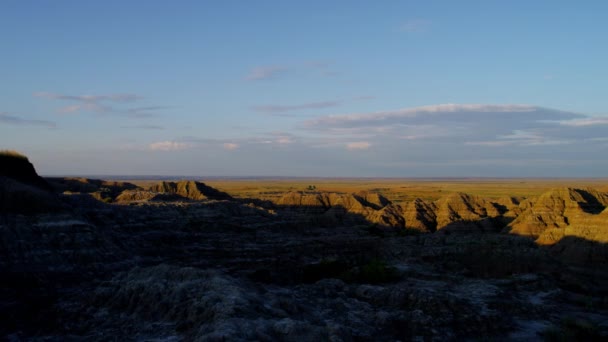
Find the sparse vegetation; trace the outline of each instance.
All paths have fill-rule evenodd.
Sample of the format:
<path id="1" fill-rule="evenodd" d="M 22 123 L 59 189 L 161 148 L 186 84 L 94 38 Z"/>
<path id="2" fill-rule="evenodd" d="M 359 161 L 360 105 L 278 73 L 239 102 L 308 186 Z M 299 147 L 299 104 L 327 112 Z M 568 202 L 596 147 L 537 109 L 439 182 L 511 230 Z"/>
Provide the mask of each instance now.
<path id="1" fill-rule="evenodd" d="M 374 258 L 369 261 L 360 267 L 358 271 L 355 276 L 355 280 L 358 282 L 372 284 L 384 283 L 396 280 L 399 277 L 395 269 L 387 264 L 386 262 L 380 259 Z"/>
<path id="2" fill-rule="evenodd" d="M 23 154 L 14 150 L 0 150 L 0 157 L 7 157 L 23 159 L 27 160 L 29 158 Z"/>
<path id="3" fill-rule="evenodd" d="M 457 180 L 395 179 L 376 179 L 372 180 L 328 178 L 329 179 L 257 179 L 253 180 L 227 179 L 205 180 L 206 184 L 226 192 L 237 198 L 257 198 L 265 200 L 273 200 L 294 189 L 304 189 L 308 191 L 309 186 L 314 185 L 316 192 L 320 189 L 327 192 L 346 193 L 357 193 L 361 191 L 371 191 L 375 189 L 382 189 L 381 193 L 395 203 L 407 202 L 417 198 L 433 201 L 438 199 L 448 193 L 460 192 L 492 199 L 498 199 L 504 197 L 535 197 L 551 189 L 567 186 L 579 188 L 591 187 L 601 191 L 608 191 L 608 179 L 535 179 L 531 180 L 511 179 L 475 179 Z M 157 182 L 155 181 L 129 181 L 145 188 Z"/>
<path id="4" fill-rule="evenodd" d="M 340 279 L 348 283 L 379 284 L 395 281 L 398 277 L 397 271 L 382 260 L 377 258 L 373 258 L 360 264 L 353 265 L 341 260 L 323 260 L 319 263 L 308 265 L 304 267 L 302 280 L 306 283 L 311 283 L 322 279 L 331 278 Z"/>
<path id="5" fill-rule="evenodd" d="M 564 318 L 561 322 L 559 326 L 549 328 L 542 333 L 543 339 L 548 342 L 584 341 L 607 341 L 608 336 L 602 336 L 601 332 L 597 325 L 585 320 L 573 318 Z"/>

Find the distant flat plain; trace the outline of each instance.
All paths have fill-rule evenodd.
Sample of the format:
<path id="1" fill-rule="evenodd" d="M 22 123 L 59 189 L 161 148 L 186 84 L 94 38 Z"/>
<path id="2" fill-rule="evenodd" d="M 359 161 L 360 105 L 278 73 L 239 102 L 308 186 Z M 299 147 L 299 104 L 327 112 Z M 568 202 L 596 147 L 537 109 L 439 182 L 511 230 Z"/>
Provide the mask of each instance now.
<path id="1" fill-rule="evenodd" d="M 517 178 L 513 179 L 499 178 L 268 178 L 264 177 L 256 178 L 231 178 L 177 177 L 173 180 L 189 179 L 198 180 L 238 198 L 252 198 L 273 200 L 290 191 L 309 191 L 309 186 L 314 186 L 314 191 L 322 191 L 344 193 L 353 193 L 361 191 L 379 192 L 391 200 L 398 203 L 412 200 L 418 198 L 429 200 L 435 200 L 447 194 L 455 192 L 461 192 L 493 199 L 509 196 L 514 197 L 532 197 L 537 196 L 553 188 L 565 187 L 580 188 L 593 188 L 600 191 L 608 192 L 608 178 L 570 178 L 566 179 L 538 178 Z M 146 188 L 162 179 L 143 179 L 126 179 L 124 180 Z M 170 180 L 164 177 L 165 181 Z"/>

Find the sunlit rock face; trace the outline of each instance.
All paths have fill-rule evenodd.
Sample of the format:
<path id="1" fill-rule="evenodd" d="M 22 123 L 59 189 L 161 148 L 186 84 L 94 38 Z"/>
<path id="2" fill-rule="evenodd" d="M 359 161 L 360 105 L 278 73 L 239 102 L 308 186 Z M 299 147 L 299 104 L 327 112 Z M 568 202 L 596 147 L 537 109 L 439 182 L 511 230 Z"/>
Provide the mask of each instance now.
<path id="1" fill-rule="evenodd" d="M 568 188 L 561 188 L 544 193 L 536 200 L 522 203 L 523 208 L 518 216 L 508 227 L 508 231 L 514 234 L 529 236 L 536 238 L 543 236 L 539 243 L 550 243 L 557 240 L 558 235 L 568 234 L 590 223 L 597 222 L 596 215 L 602 211 L 608 203 L 608 195 L 589 189 L 585 190 Z M 543 233 L 550 230 L 547 234 Z"/>
<path id="2" fill-rule="evenodd" d="M 492 219 L 499 217 L 501 213 L 495 205 L 481 197 L 460 193 L 456 193 L 443 197 L 435 202 L 436 211 L 437 229 L 439 230 L 447 228 L 451 231 L 473 231 L 477 230 L 484 231 L 492 231 L 496 230 L 496 224 Z"/>
<path id="3" fill-rule="evenodd" d="M 385 198 L 381 195 L 368 193 L 348 194 L 342 194 L 325 192 L 315 193 L 289 192 L 276 201 L 277 207 L 281 210 L 298 214 L 311 218 L 315 216 L 320 216 L 328 222 L 333 222 L 336 224 L 376 224 L 384 227 L 401 228 L 405 227 L 405 220 L 401 213 L 401 207 L 392 204 Z"/>
<path id="4" fill-rule="evenodd" d="M 218 200 L 230 198 L 230 196 L 213 188 L 208 186 L 204 183 L 192 181 L 180 181 L 178 182 L 161 182 L 155 185 L 151 186 L 149 190 L 156 193 L 175 194 L 190 199 L 195 200 L 214 199 Z"/>
<path id="5" fill-rule="evenodd" d="M 409 202 L 403 206 L 403 216 L 405 220 L 406 226 L 408 229 L 412 229 L 423 232 L 434 232 L 437 228 L 437 217 L 436 210 L 437 208 L 435 204 L 431 202 L 427 202 L 421 199 L 416 199 Z"/>
<path id="6" fill-rule="evenodd" d="M 114 200 L 120 203 L 158 201 L 164 202 L 171 201 L 193 201 L 216 200 L 227 200 L 231 199 L 230 195 L 220 191 L 201 182 L 191 181 L 167 182 L 163 181 L 146 189 L 138 188 L 128 188 L 118 194 Z"/>

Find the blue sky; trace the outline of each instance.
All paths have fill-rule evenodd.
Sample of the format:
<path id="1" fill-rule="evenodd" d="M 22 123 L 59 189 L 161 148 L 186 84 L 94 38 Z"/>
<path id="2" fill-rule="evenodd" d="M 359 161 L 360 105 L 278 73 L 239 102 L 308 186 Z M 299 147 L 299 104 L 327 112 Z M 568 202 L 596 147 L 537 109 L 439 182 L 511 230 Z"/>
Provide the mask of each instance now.
<path id="1" fill-rule="evenodd" d="M 0 129 L 0 148 L 19 150 L 28 155 L 42 175 L 326 176 L 413 177 L 437 176 L 533 177 L 606 177 L 608 170 L 608 113 L 606 90 L 608 86 L 608 1 L 299 1 L 7 1 L 0 3 Z"/>

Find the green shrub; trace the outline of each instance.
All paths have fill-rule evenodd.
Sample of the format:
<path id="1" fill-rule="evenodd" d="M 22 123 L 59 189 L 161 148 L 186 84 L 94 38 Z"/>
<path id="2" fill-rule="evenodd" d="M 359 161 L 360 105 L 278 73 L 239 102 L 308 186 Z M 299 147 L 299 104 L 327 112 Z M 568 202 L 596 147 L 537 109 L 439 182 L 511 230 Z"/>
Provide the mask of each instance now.
<path id="1" fill-rule="evenodd" d="M 384 261 L 374 258 L 365 264 L 359 267 L 359 269 L 355 276 L 355 281 L 363 283 L 375 284 L 380 283 L 384 283 L 396 280 L 398 276 L 396 269 L 387 265 Z"/>
<path id="2" fill-rule="evenodd" d="M 573 341 L 606 341 L 608 338 L 605 334 L 603 337 L 597 325 L 581 319 L 566 318 L 561 321 L 559 326 L 555 327 L 551 327 L 541 333 L 543 340 L 552 342 Z"/>

